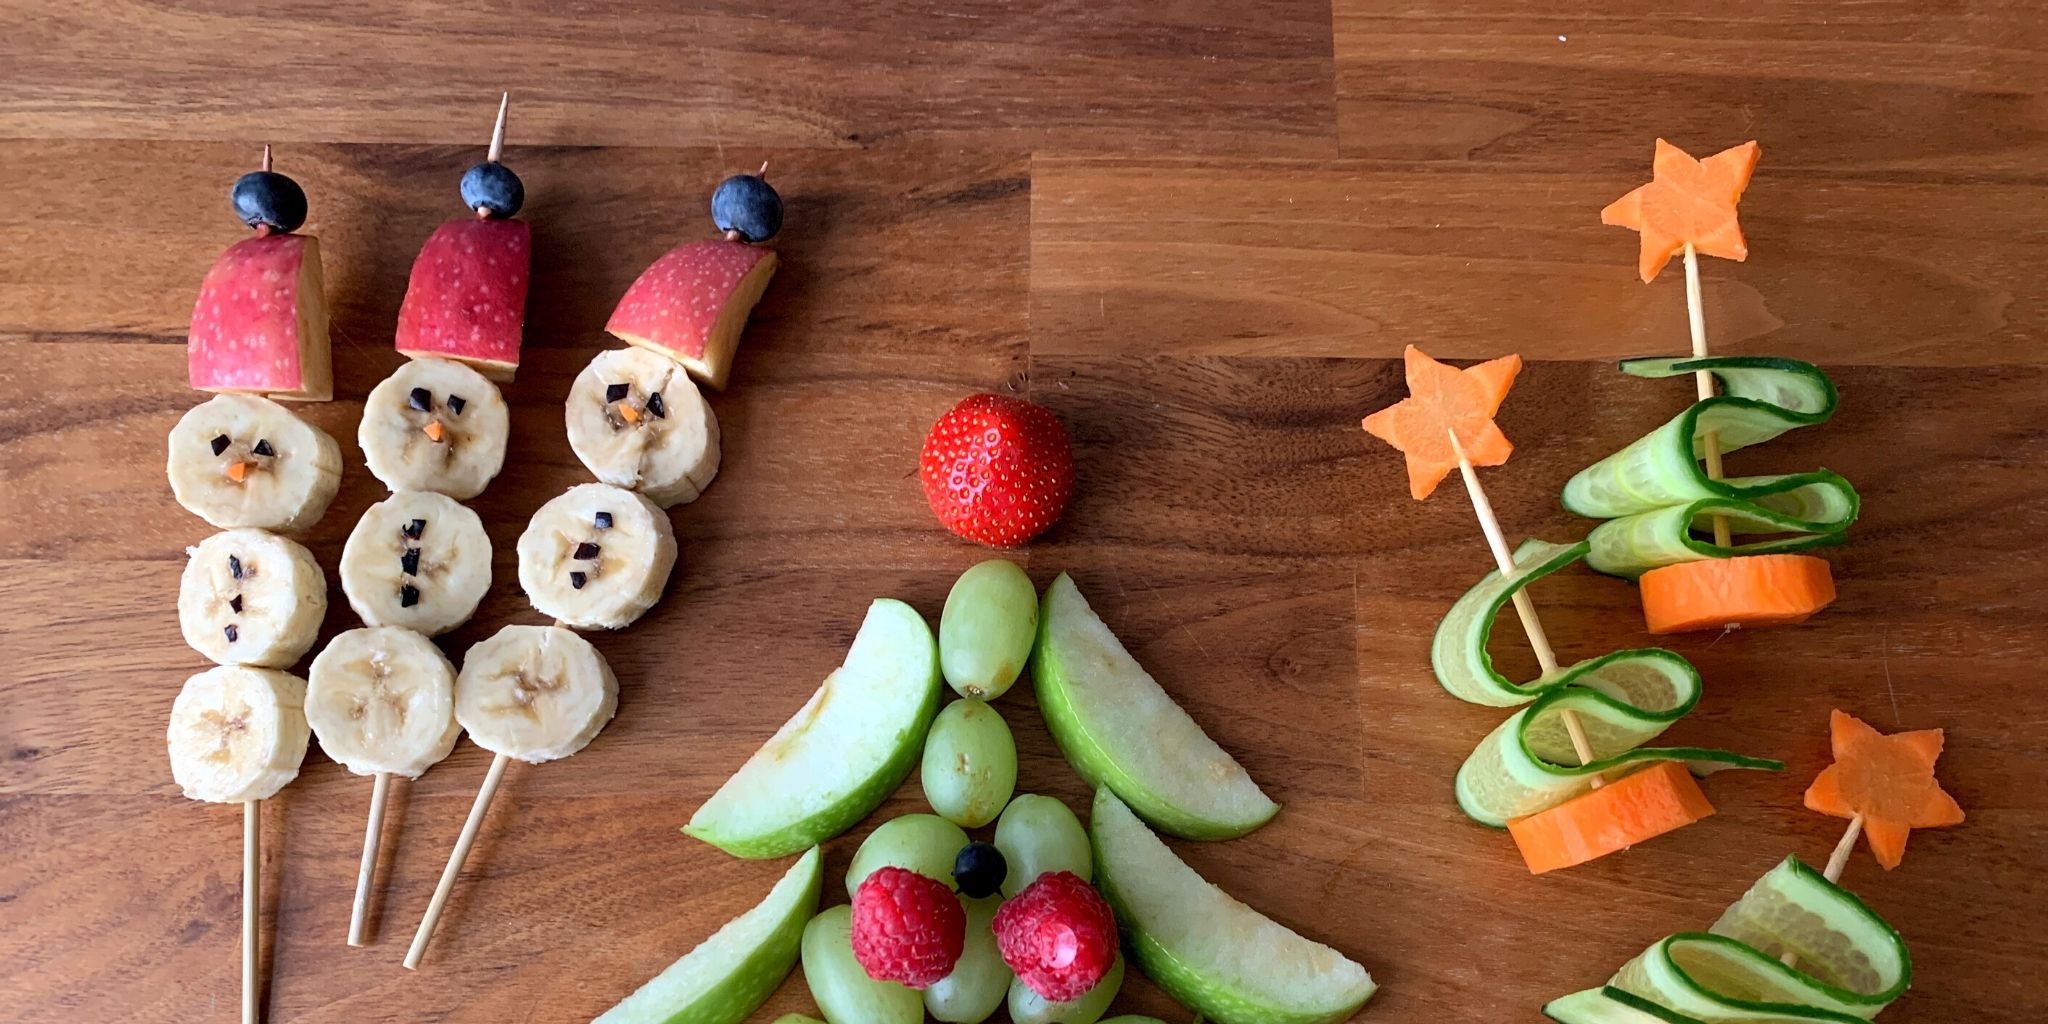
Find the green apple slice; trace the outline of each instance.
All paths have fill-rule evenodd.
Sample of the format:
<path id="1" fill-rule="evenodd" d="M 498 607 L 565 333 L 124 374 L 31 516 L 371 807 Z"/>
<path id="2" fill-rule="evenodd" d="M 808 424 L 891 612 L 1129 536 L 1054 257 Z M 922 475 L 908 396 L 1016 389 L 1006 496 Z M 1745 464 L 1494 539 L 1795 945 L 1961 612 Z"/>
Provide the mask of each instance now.
<path id="1" fill-rule="evenodd" d="M 928 625 L 914 609 L 898 600 L 874 600 L 843 662 L 796 713 L 695 813 L 683 831 L 740 858 L 773 858 L 805 849 L 846 830 L 880 804 L 908 776 L 936 712 L 941 688 L 936 644 Z"/>
<path id="2" fill-rule="evenodd" d="M 1125 936 L 1125 947 L 1139 968 L 1177 1000 L 1218 1024 L 1334 1024 L 1352 1016 L 1377 988 L 1365 969 L 1331 948 L 1303 937 L 1232 898 L 1188 867 L 1109 789 L 1097 789 L 1091 824 L 1098 885 L 1112 906 Z"/>
<path id="3" fill-rule="evenodd" d="M 1034 687 L 1046 725 L 1068 761 L 1091 785 L 1110 788 L 1148 822 L 1175 836 L 1208 840 L 1238 837 L 1259 827 L 1276 815 L 1280 806 L 1263 793 L 1245 770 L 1188 716 L 1130 654 L 1093 611 L 1067 574 L 1060 574 L 1046 590 L 1040 616 L 1041 627 L 1032 659 Z"/>
<path id="4" fill-rule="evenodd" d="M 804 928 L 819 903 L 823 867 L 818 848 L 812 848 L 786 872 L 760 903 L 733 920 L 598 1018 L 592 1024 L 737 1024 L 764 1003 L 797 964 Z"/>

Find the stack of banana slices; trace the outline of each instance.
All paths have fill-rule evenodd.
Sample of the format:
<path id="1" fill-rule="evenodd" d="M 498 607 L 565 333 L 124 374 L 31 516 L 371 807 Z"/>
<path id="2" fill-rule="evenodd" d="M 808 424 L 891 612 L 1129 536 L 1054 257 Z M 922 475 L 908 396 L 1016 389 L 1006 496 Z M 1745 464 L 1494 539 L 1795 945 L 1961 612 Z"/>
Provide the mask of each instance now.
<path id="1" fill-rule="evenodd" d="M 186 412 L 168 434 L 167 477 L 179 504 L 221 530 L 190 549 L 176 599 L 181 632 L 192 647 L 217 665 L 186 679 L 172 705 L 165 739 L 173 776 L 186 798 L 244 805 L 243 909 L 243 1016 L 254 1020 L 260 988 L 259 942 L 261 859 L 261 804 L 296 778 L 308 746 L 307 681 L 286 672 L 315 642 L 327 608 L 326 578 L 307 548 L 272 531 L 304 530 L 321 518 L 338 489 L 342 469 L 339 448 L 331 436 L 270 399 L 247 394 L 221 394 Z"/>

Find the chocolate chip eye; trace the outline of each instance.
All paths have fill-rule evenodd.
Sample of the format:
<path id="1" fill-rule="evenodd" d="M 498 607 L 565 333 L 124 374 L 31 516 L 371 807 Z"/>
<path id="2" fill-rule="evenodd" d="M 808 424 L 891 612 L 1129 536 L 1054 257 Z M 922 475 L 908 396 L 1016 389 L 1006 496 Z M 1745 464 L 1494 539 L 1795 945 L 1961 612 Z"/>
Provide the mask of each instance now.
<path id="1" fill-rule="evenodd" d="M 229 604 L 232 611 L 238 614 L 242 612 L 243 606 L 243 597 L 239 594 L 232 598 Z"/>
<path id="2" fill-rule="evenodd" d="M 232 578 L 238 580 L 243 578 L 243 567 L 238 557 L 231 554 L 228 558 L 228 565 Z"/>
<path id="3" fill-rule="evenodd" d="M 430 411 L 432 403 L 432 393 L 423 387 L 416 387 L 410 390 L 408 397 L 408 403 L 411 408 L 418 411 Z"/>
<path id="4" fill-rule="evenodd" d="M 628 384 L 621 383 L 617 384 L 611 384 L 607 386 L 605 399 L 607 403 L 613 403 L 625 400 L 628 396 L 630 388 Z"/>
<path id="5" fill-rule="evenodd" d="M 572 555 L 575 560 L 593 560 L 599 558 L 600 546 L 593 542 L 585 542 L 579 544 Z"/>
<path id="6" fill-rule="evenodd" d="M 420 554 L 420 549 L 416 547 L 407 547 L 401 558 L 401 567 L 405 575 L 417 577 Z"/>
<path id="7" fill-rule="evenodd" d="M 211 450 L 213 455 L 218 456 L 222 454 L 230 444 L 231 440 L 228 435 L 222 434 L 212 439 L 210 443 Z"/>
<path id="8" fill-rule="evenodd" d="M 426 523 L 426 519 L 413 519 L 408 524 L 401 528 L 402 535 L 409 539 L 417 540 L 421 538 Z"/>
<path id="9" fill-rule="evenodd" d="M 225 626 L 223 631 L 227 641 L 231 643 L 238 641 L 238 628 L 233 623 Z"/>
<path id="10" fill-rule="evenodd" d="M 413 607 L 418 604 L 420 595 L 417 588 L 409 584 L 401 587 L 400 596 L 401 606 L 407 608 Z"/>
<path id="11" fill-rule="evenodd" d="M 275 451 L 268 441 L 260 438 L 252 450 L 255 455 L 266 457 L 271 457 L 275 455 Z"/>
<path id="12" fill-rule="evenodd" d="M 573 589 L 580 590 L 586 585 L 588 576 L 585 573 L 578 571 L 570 573 L 570 580 Z"/>
<path id="13" fill-rule="evenodd" d="M 665 405 L 661 393 L 655 392 L 650 397 L 646 406 L 648 412 L 659 418 L 665 418 Z"/>
<path id="14" fill-rule="evenodd" d="M 597 529 L 602 530 L 610 529 L 613 524 L 613 516 L 611 512 L 605 511 L 600 511 L 594 514 L 594 524 Z"/>
<path id="15" fill-rule="evenodd" d="M 460 415 L 466 405 L 466 400 L 459 396 L 451 395 L 447 398 L 446 405 L 454 415 Z"/>

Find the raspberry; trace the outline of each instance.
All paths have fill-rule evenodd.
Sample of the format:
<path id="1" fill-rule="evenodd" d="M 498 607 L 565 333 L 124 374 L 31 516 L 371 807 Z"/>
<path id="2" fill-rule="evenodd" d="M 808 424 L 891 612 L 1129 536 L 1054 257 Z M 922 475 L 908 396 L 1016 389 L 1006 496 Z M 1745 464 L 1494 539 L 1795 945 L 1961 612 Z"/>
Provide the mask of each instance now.
<path id="1" fill-rule="evenodd" d="M 925 988 L 950 974 L 964 947 L 966 918 L 955 894 L 943 883 L 897 866 L 883 866 L 864 879 L 854 894 L 851 917 L 851 946 L 854 957 L 871 979 L 897 982 L 914 989 Z"/>
<path id="2" fill-rule="evenodd" d="M 1048 1001 L 1064 1002 L 1079 998 L 1093 988 L 1113 965 L 1117 950 L 1116 924 L 1109 906 L 1091 886 L 1069 871 L 1045 873 L 1000 907 L 992 923 L 1002 958 L 1023 984 Z"/>

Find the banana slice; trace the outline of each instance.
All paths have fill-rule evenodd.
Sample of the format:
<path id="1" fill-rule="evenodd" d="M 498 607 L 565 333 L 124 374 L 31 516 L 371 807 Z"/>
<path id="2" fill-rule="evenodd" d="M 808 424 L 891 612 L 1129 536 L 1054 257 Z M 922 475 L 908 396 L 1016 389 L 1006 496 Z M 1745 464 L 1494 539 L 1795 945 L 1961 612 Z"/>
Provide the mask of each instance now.
<path id="1" fill-rule="evenodd" d="M 539 763 L 574 755 L 592 740 L 617 711 L 617 679 L 597 649 L 572 631 L 554 626 L 510 625 L 468 649 L 455 684 L 455 716 L 472 740 L 485 749 L 530 763 Z"/>
<path id="2" fill-rule="evenodd" d="M 450 753 L 460 732 L 454 713 L 455 670 L 439 649 L 422 634 L 395 626 L 351 629 L 336 636 L 310 664 L 304 713 L 324 752 L 358 776 L 386 773 L 415 779 Z"/>
<path id="3" fill-rule="evenodd" d="M 252 395 L 221 394 L 187 412 L 169 434 L 167 473 L 178 503 L 220 529 L 247 527 L 285 531 L 309 526 L 320 518 L 338 489 L 342 467 L 340 450 L 333 438 L 272 400 Z"/>
<path id="4" fill-rule="evenodd" d="M 393 491 L 413 490 L 434 491 L 462 500 L 480 494 L 502 468 L 508 437 L 510 413 L 498 388 L 475 370 L 452 360 L 427 358 L 408 361 L 369 392 L 357 434 L 369 471 Z"/>
<path id="5" fill-rule="evenodd" d="M 640 491 L 663 508 L 695 500 L 716 474 L 720 463 L 720 438 L 716 418 L 694 383 L 676 362 L 645 349 L 630 347 L 601 353 L 577 376 L 566 403 L 567 432 L 572 448 L 586 467 L 603 482 Z"/>
<path id="6" fill-rule="evenodd" d="M 283 668 L 295 663 L 314 643 L 327 608 L 326 578 L 311 553 L 298 543 L 261 530 L 236 529 L 218 533 L 189 549 L 177 604 L 181 629 L 187 644 L 216 663 Z"/>
<path id="7" fill-rule="evenodd" d="M 243 666 L 220 666 L 190 677 L 175 700 L 166 736 L 174 778 L 189 799 L 229 803 L 267 799 L 295 778 L 307 749 L 309 729 L 303 706 L 307 684 L 299 678 L 278 670 Z"/>
<path id="8" fill-rule="evenodd" d="M 374 626 L 399 626 L 431 636 L 453 629 L 472 615 L 491 581 L 492 547 L 476 512 L 441 494 L 402 490 L 368 508 L 345 543 L 340 564 L 341 584 L 352 608 L 365 623 Z"/>
<path id="9" fill-rule="evenodd" d="M 577 628 L 617 629 L 633 622 L 660 597 L 677 557 L 677 547 L 667 515 L 643 495 L 604 484 L 586 484 L 575 486 L 538 509 L 517 544 L 520 583 L 536 610 Z"/>

